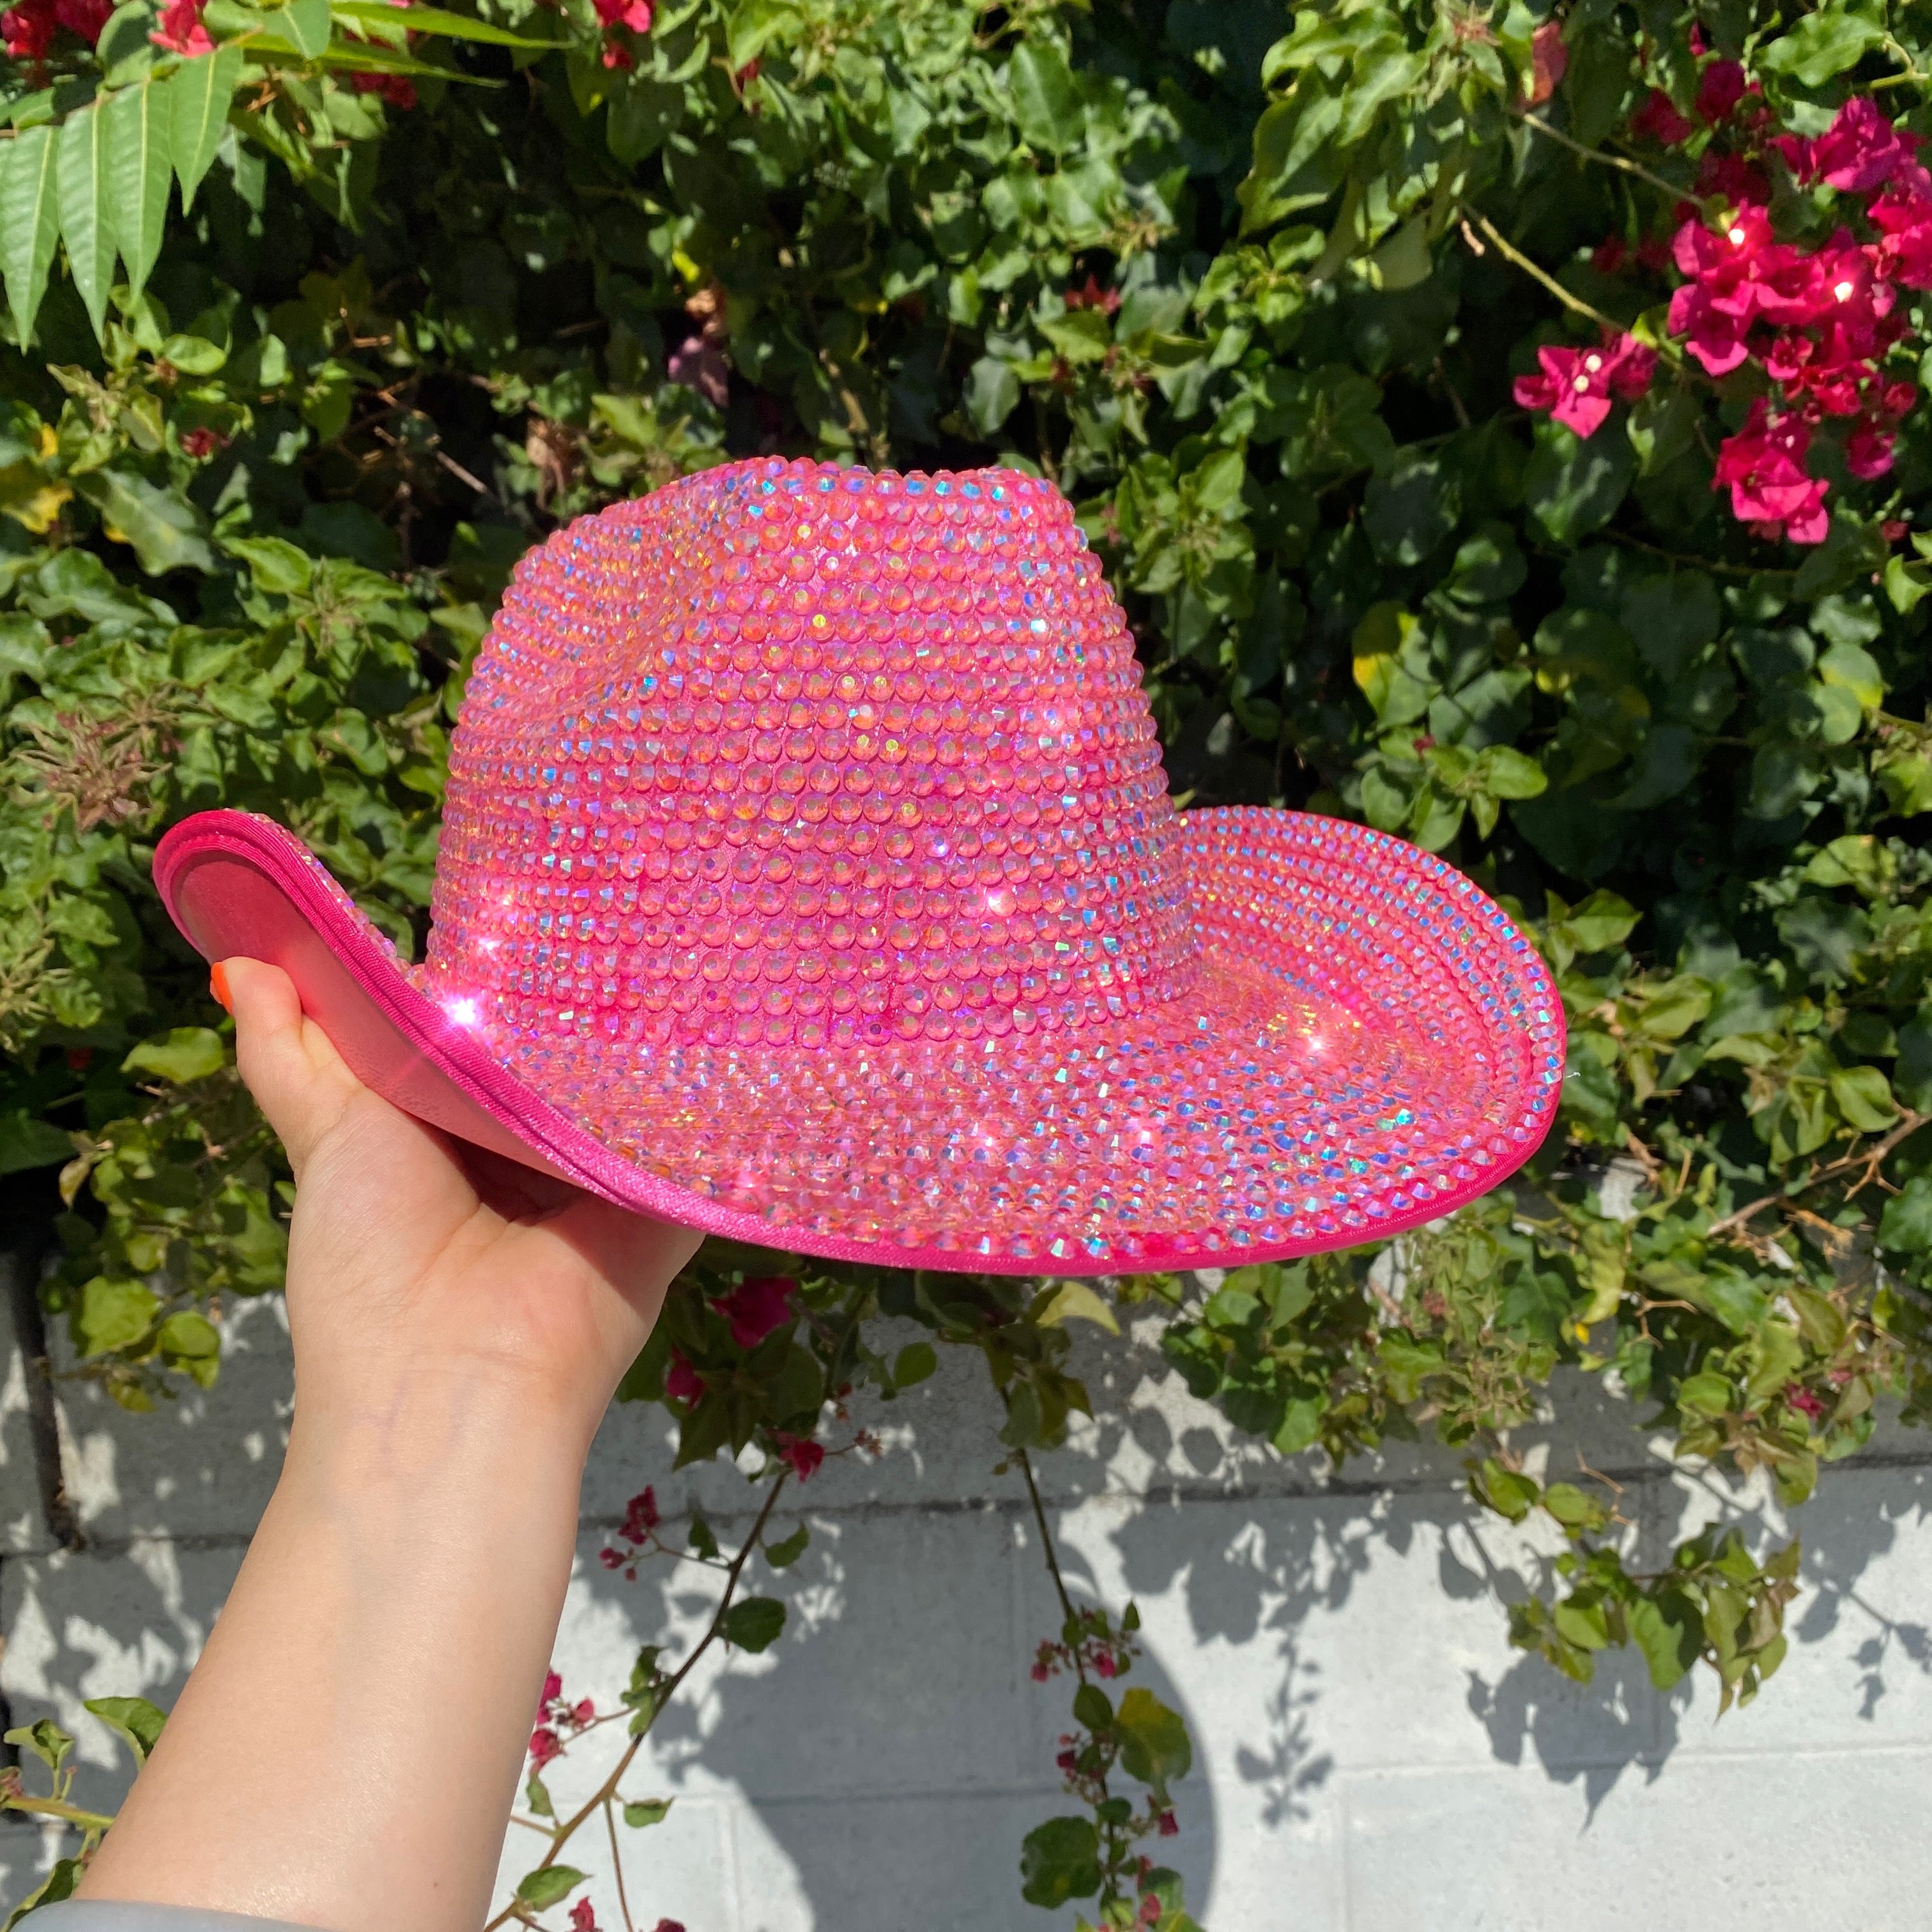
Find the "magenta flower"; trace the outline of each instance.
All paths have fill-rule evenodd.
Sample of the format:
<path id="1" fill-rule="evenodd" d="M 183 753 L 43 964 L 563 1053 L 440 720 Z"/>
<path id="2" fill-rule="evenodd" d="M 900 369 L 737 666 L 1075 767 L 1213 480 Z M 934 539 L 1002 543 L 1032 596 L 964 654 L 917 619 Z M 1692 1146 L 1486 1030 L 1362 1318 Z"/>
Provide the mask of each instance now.
<path id="1" fill-rule="evenodd" d="M 555 1730 L 547 1726 L 540 1726 L 533 1731 L 529 1745 L 529 1756 L 534 1770 L 540 1772 L 550 1762 L 561 1754 L 562 1746 Z"/>
<path id="2" fill-rule="evenodd" d="M 718 1300 L 716 1306 L 728 1318 L 734 1340 L 740 1348 L 751 1348 L 790 1318 L 790 1300 L 799 1289 L 797 1280 L 789 1277 L 759 1277 L 746 1280 L 740 1287 Z"/>
<path id="3" fill-rule="evenodd" d="M 1726 118 L 1750 88 L 1742 65 L 1735 61 L 1720 59 L 1711 63 L 1700 76 L 1696 102 L 1698 113 L 1708 123 L 1714 124 Z"/>
<path id="4" fill-rule="evenodd" d="M 572 1906 L 568 1916 L 572 1932 L 598 1932 L 594 1909 L 590 1900 L 586 1898 L 580 1899 Z"/>
<path id="5" fill-rule="evenodd" d="M 1712 487 L 1730 487 L 1733 515 L 1768 540 L 1783 536 L 1796 544 L 1811 544 L 1822 542 L 1828 530 L 1828 518 L 1823 508 L 1826 483 L 1810 477 L 1803 464 L 1812 439 L 1810 427 L 1795 414 L 1772 419 L 1764 398 L 1754 401 L 1743 428 L 1720 444 Z"/>
<path id="6" fill-rule="evenodd" d="M 1593 434 L 1609 415 L 1612 398 L 1634 401 L 1646 391 L 1655 369 L 1655 352 L 1626 334 L 1607 338 L 1599 346 L 1582 350 L 1545 346 L 1538 351 L 1541 373 L 1517 378 L 1514 388 L 1514 400 L 1522 407 L 1548 410 L 1553 419 L 1585 439 Z"/>
<path id="7" fill-rule="evenodd" d="M 1642 106 L 1630 117 L 1628 127 L 1634 135 L 1666 147 L 1678 146 L 1696 132 L 1696 125 L 1678 111 L 1668 94 L 1660 89 L 1652 88 Z"/>
<path id="8" fill-rule="evenodd" d="M 203 0 L 168 0 L 160 12 L 158 30 L 150 33 L 149 40 L 163 50 L 191 58 L 212 51 L 214 44 L 202 22 Z"/>
<path id="9" fill-rule="evenodd" d="M 662 1521 L 652 1487 L 648 1486 L 627 1502 L 621 1534 L 633 1544 L 642 1544 L 647 1540 Z"/>
<path id="10" fill-rule="evenodd" d="M 705 1384 L 698 1372 L 680 1352 L 674 1348 L 670 1352 L 665 1376 L 665 1393 L 674 1400 L 695 1403 L 704 1394 Z"/>
<path id="11" fill-rule="evenodd" d="M 1880 423 L 1868 418 L 1860 422 L 1846 438 L 1845 451 L 1847 466 L 1852 476 L 1862 481 L 1871 481 L 1886 473 L 1893 465 L 1894 437 L 1889 430 Z"/>
<path id="12" fill-rule="evenodd" d="M 808 1480 L 823 1463 L 826 1454 L 824 1448 L 814 1441 L 785 1432 L 776 1432 L 773 1438 L 781 1458 L 788 1463 L 800 1481 Z"/>
<path id="13" fill-rule="evenodd" d="M 1802 181 L 1822 179 L 1827 185 L 1842 191 L 1868 193 L 1904 173 L 1914 182 L 1926 179 L 1925 172 L 1912 158 L 1922 138 L 1894 127 L 1875 103 L 1866 96 L 1855 96 L 1845 104 L 1825 134 L 1810 142 L 1794 136 L 1782 137 L 1775 143 Z"/>

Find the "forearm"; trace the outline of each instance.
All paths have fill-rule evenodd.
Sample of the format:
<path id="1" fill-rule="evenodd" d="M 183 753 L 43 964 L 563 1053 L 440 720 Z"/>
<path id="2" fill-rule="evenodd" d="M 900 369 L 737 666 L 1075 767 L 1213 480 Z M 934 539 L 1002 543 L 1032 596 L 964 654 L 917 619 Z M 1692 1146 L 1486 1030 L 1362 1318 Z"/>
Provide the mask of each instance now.
<path id="1" fill-rule="evenodd" d="M 352 1417 L 298 1412 L 284 1473 L 230 1596 L 157 1750 L 86 1877 L 80 1895 L 211 1906 L 352 1932 L 472 1932 L 487 1915 L 488 1891 L 568 1579 L 585 1441 L 579 1428 L 552 1424 L 522 1396 L 461 1384 L 408 1386 L 382 1414 L 361 1405 Z"/>

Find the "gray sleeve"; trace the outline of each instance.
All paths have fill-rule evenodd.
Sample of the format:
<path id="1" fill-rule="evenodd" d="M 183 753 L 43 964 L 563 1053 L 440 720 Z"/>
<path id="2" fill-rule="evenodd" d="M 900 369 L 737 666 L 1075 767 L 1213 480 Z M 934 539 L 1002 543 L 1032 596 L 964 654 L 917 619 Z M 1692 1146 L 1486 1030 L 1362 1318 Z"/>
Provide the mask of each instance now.
<path id="1" fill-rule="evenodd" d="M 22 1922 L 22 1932 L 315 1932 L 315 1928 L 297 1927 L 287 1922 L 210 1910 L 138 1903 L 67 1900 L 40 1907 Z"/>

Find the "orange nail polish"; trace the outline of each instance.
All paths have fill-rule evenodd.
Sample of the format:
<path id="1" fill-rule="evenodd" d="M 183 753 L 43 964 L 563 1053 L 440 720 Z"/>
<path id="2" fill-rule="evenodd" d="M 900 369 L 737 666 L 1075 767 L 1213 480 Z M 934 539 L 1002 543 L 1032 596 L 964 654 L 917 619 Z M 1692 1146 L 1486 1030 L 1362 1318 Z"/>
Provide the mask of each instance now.
<path id="1" fill-rule="evenodd" d="M 218 962 L 212 967 L 210 976 L 210 991 L 214 998 L 227 1010 L 232 1012 L 232 1009 L 224 964 Z"/>

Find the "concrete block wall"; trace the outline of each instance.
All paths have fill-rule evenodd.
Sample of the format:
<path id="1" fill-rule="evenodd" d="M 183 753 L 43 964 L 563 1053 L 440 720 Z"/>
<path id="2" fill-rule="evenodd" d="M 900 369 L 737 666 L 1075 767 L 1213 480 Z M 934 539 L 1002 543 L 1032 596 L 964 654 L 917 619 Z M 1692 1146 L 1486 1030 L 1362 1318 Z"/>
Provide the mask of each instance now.
<path id="1" fill-rule="evenodd" d="M 1178 1791 L 1182 1833 L 1166 1846 L 1210 1932 L 1529 1932 L 1805 1926 L 1809 1932 L 1915 1932 L 1932 1917 L 1932 1845 L 1921 1824 L 1932 1751 L 1932 1444 L 1903 1431 L 1836 1470 L 1798 1520 L 1808 1547 L 1790 1658 L 1758 1705 L 1718 1721 L 1703 1682 L 1660 1696 L 1626 1660 L 1580 1688 L 1509 1648 L 1497 1597 L 1520 1592 L 1550 1547 L 1473 1511 L 1454 1454 L 1407 1448 L 1330 1478 L 1312 1457 L 1286 1464 L 1238 1437 L 1165 1370 L 1145 1331 L 1082 1345 L 1100 1419 L 1039 1466 L 1069 1580 L 1078 1592 L 1141 1606 L 1148 1682 L 1189 1717 L 1199 1756 Z M 628 1836 L 626 1869 L 633 1916 L 645 1928 L 668 1916 L 694 1932 L 1065 1932 L 1072 1921 L 1019 1900 L 1016 1863 L 1024 1832 L 1063 1806 L 1052 1761 L 1069 1693 L 1029 1681 L 1031 1649 L 1058 1618 L 1019 1479 L 994 1475 L 994 1412 L 973 1362 L 953 1358 L 929 1384 L 872 1415 L 888 1453 L 831 1462 L 779 1514 L 813 1531 L 806 1557 L 754 1586 L 788 1603 L 787 1633 L 771 1652 L 707 1658 L 632 1771 L 627 1794 L 676 1800 L 664 1824 Z M 287 1344 L 277 1303 L 236 1310 L 220 1384 L 148 1417 L 128 1417 L 84 1384 L 57 1382 L 59 1470 L 80 1546 L 63 1547 L 50 1525 L 19 1346 L 0 1377 L 0 1688 L 14 1724 L 50 1712 L 81 1738 L 81 1800 L 112 1807 L 126 1784 L 125 1761 L 81 1700 L 132 1692 L 170 1703 L 206 1636 L 275 1478 L 290 1411 Z M 587 1470 L 580 1556 L 556 1653 L 569 1694 L 611 1702 L 640 1642 L 688 1643 L 707 1617 L 714 1575 L 692 1564 L 645 1569 L 632 1584 L 596 1560 L 630 1493 L 652 1481 L 668 1513 L 696 1498 L 728 1540 L 747 1521 L 746 1485 L 722 1465 L 674 1476 L 662 1417 L 625 1409 L 608 1418 Z M 1556 1469 L 1581 1456 L 1623 1484 L 1634 1539 L 1654 1556 L 1729 1500 L 1768 1534 L 1776 1510 L 1672 1467 L 1598 1390 L 1576 1383 L 1532 1451 Z M 27 1891 L 56 1842 L 19 1824 L 0 1829 L 0 1900 Z M 588 1832 L 572 1861 L 591 1869 L 601 1924 L 616 1924 L 606 1845 Z M 572 1756 L 551 1778 L 560 1809 L 598 1774 Z M 507 1890 L 538 1841 L 513 1827 L 502 1871 Z"/>

